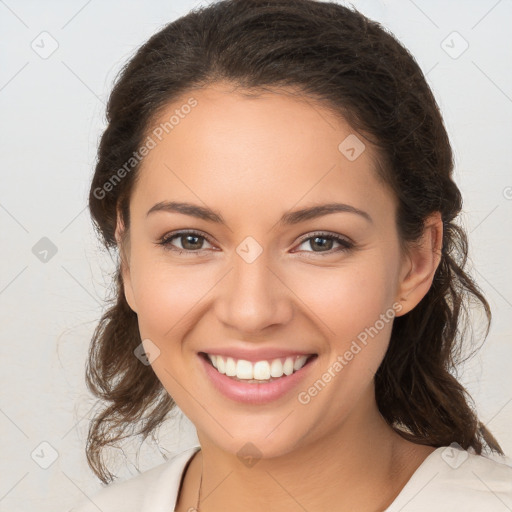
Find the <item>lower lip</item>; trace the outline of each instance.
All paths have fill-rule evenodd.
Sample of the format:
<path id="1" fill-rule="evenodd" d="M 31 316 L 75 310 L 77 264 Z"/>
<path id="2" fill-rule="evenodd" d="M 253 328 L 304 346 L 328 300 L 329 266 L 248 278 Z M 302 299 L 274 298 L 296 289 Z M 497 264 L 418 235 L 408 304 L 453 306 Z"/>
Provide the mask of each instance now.
<path id="1" fill-rule="evenodd" d="M 310 368 L 316 360 L 318 356 L 312 358 L 299 370 L 290 375 L 282 377 L 273 381 L 266 383 L 246 383 L 232 379 L 224 374 L 219 373 L 201 354 L 197 354 L 207 375 L 216 389 L 229 399 L 248 404 L 265 404 L 278 399 L 290 392 L 302 382 L 309 372 Z"/>

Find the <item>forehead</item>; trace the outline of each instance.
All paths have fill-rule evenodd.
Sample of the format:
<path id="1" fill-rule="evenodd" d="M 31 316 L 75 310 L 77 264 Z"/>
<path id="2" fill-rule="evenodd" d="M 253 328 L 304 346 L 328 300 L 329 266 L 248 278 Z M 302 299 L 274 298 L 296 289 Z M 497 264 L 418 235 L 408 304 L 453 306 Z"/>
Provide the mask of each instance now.
<path id="1" fill-rule="evenodd" d="M 199 200 L 217 209 L 229 207 L 246 208 L 250 205 L 264 215 L 271 203 L 286 209 L 311 203 L 346 200 L 358 207 L 372 203 L 376 206 L 389 207 L 392 197 L 375 176 L 374 151 L 363 137 L 355 133 L 348 123 L 312 99 L 295 95 L 284 90 L 276 92 L 263 92 L 257 95 L 225 85 L 216 85 L 204 89 L 192 90 L 167 106 L 159 115 L 148 132 L 155 145 L 143 160 L 138 183 L 133 198 L 137 208 L 149 208 L 158 201 L 173 200 Z"/>

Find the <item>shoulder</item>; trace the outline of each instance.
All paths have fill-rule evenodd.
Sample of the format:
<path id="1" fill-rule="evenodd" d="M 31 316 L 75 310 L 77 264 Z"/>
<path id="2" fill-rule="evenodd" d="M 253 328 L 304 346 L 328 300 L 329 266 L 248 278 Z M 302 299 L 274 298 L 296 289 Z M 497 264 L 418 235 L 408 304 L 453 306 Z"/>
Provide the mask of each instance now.
<path id="1" fill-rule="evenodd" d="M 463 450 L 455 442 L 452 445 L 436 449 L 419 467 L 387 512 L 394 512 L 400 510 L 404 512 L 451 511 L 459 509 L 465 512 L 486 510 L 487 511 L 512 510 L 512 458 L 491 454 L 478 455 L 472 451 Z"/>
<path id="2" fill-rule="evenodd" d="M 112 483 L 104 487 L 94 495 L 83 500 L 69 512 L 96 512 L 100 510 L 104 512 L 133 512 L 143 510 L 149 512 L 156 512 L 172 510 L 175 504 L 182 475 L 187 463 L 200 447 L 198 445 L 178 453 L 165 462 L 124 481 Z"/>

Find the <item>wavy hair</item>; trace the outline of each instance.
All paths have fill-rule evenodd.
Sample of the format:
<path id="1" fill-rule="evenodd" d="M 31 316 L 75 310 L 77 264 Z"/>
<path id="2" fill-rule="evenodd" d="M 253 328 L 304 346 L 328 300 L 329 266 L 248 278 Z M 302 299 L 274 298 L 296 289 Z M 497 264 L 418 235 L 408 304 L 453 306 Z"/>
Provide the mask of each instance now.
<path id="1" fill-rule="evenodd" d="M 405 246 L 420 239 L 428 214 L 440 211 L 444 228 L 441 260 L 429 291 L 412 311 L 394 319 L 389 348 L 375 376 L 376 401 L 383 418 L 402 436 L 414 442 L 437 447 L 456 442 L 465 449 L 472 447 L 479 455 L 485 447 L 502 454 L 501 447 L 477 417 L 469 394 L 455 376 L 466 346 L 470 303 L 483 307 L 488 323 L 482 342 L 490 332 L 491 310 L 480 289 L 465 269 L 468 255 L 467 233 L 455 221 L 462 207 L 462 196 L 452 177 L 454 163 L 449 139 L 435 99 L 415 58 L 384 27 L 353 9 L 335 3 L 310 0 L 223 0 L 192 11 L 167 25 L 143 44 L 120 71 L 108 100 L 106 115 L 108 124 L 101 137 L 89 197 L 89 207 L 95 229 L 107 249 L 119 249 L 115 236 L 117 214 L 129 233 L 129 202 L 140 164 L 131 160 L 149 133 L 152 123 L 169 103 L 188 92 L 224 80 L 247 91 L 291 88 L 319 102 L 341 117 L 378 150 L 379 158 L 376 167 L 377 176 L 394 191 L 398 204 L 396 222 L 400 241 Z M 132 352 L 141 342 L 137 317 L 125 300 L 119 259 L 113 297 L 94 332 L 88 355 L 86 380 L 89 390 L 105 405 L 90 423 L 86 451 L 89 466 L 104 484 L 114 480 L 102 457 L 103 449 L 135 434 L 144 440 L 162 423 L 175 404 L 150 367 L 140 363 Z M 127 172 L 126 162 L 133 163 Z"/>

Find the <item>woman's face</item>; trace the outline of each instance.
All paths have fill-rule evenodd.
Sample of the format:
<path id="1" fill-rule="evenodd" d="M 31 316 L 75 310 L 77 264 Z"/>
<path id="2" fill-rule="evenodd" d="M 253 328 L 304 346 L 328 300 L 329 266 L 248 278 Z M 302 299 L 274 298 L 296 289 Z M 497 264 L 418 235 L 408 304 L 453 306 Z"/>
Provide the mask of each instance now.
<path id="1" fill-rule="evenodd" d="M 159 121 L 168 125 L 149 133 L 154 143 L 144 159 L 130 205 L 129 269 L 125 269 L 125 294 L 132 309 L 138 314 L 139 328 L 154 371 L 172 397 L 197 428 L 199 436 L 234 454 L 249 442 L 267 457 L 283 454 L 335 432 L 345 424 L 361 422 L 375 409 L 373 377 L 387 349 L 393 316 L 407 312 L 399 303 L 408 260 L 401 258 L 395 222 L 396 203 L 390 191 L 375 178 L 370 147 L 344 122 L 317 105 L 284 94 L 266 93 L 255 98 L 219 85 L 191 93 L 169 106 Z M 231 355 L 230 372 L 256 369 L 260 379 L 273 367 L 276 375 L 286 369 L 285 357 L 316 354 L 299 372 L 265 383 L 246 383 L 221 374 L 200 354 L 204 353 Z M 210 213 L 208 218 L 164 208 L 152 207 L 170 203 L 187 203 Z M 345 205 L 338 210 L 320 215 L 294 213 L 333 203 Z M 264 361 L 254 366 L 236 361 Z M 283 368 L 272 361 L 282 358 Z M 158 244 L 165 236 L 168 245 Z"/>

